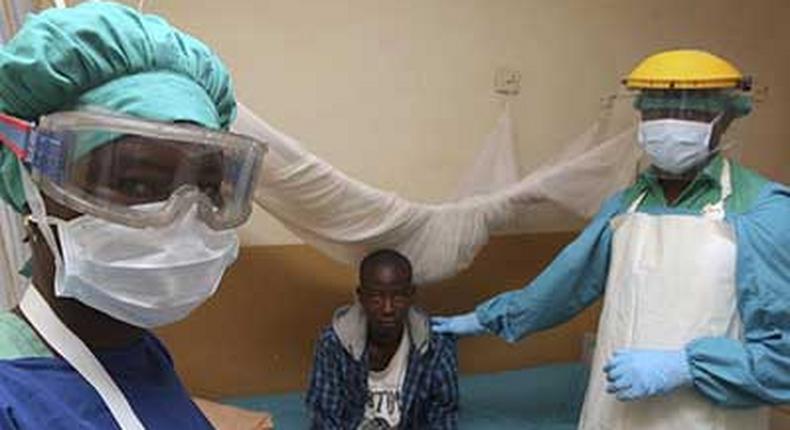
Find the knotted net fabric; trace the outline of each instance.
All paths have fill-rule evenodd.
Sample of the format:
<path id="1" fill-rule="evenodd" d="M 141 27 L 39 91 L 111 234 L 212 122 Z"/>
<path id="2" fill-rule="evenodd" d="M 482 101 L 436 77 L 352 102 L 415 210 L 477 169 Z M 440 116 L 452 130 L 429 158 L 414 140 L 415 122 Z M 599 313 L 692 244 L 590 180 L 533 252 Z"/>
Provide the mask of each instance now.
<path id="1" fill-rule="evenodd" d="M 356 265 L 368 252 L 383 248 L 395 249 L 407 256 L 413 264 L 415 283 L 430 283 L 448 278 L 467 268 L 492 235 L 540 231 L 544 221 L 561 212 L 583 218 L 591 217 L 605 198 L 633 181 L 641 154 L 634 142 L 635 131 L 632 127 L 609 136 L 603 129 L 606 121 L 599 121 L 568 145 L 555 157 L 515 182 L 500 189 L 484 193 L 474 193 L 434 203 L 416 202 L 388 191 L 375 188 L 349 176 L 307 151 L 302 143 L 272 126 L 241 104 L 238 117 L 232 128 L 236 132 L 253 136 L 268 143 L 269 148 L 255 195 L 256 202 L 300 238 L 340 262 Z"/>

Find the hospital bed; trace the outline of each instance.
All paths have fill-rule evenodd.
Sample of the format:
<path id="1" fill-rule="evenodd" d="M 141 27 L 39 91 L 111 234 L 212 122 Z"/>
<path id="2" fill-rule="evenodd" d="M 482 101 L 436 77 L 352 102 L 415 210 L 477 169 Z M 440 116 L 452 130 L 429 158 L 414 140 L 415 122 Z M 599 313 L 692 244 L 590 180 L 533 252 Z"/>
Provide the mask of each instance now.
<path id="1" fill-rule="evenodd" d="M 575 430 L 583 399 L 588 370 L 584 365 L 577 363 L 566 363 L 528 368 L 510 371 L 462 376 L 459 381 L 461 401 L 460 406 L 459 429 L 480 430 L 530 429 L 547 430 Z M 277 429 L 308 429 L 308 422 L 304 406 L 304 392 L 293 392 L 284 394 L 228 398 L 223 403 L 254 411 L 266 411 L 272 415 Z"/>
<path id="2" fill-rule="evenodd" d="M 460 402 L 459 430 L 497 430 L 520 429 L 543 430 L 575 430 L 581 410 L 588 373 L 588 367 L 580 363 L 565 363 L 526 368 L 518 370 L 462 376 L 459 380 Z M 308 422 L 304 406 L 304 392 L 292 392 L 284 394 L 226 398 L 222 402 L 242 409 L 270 414 L 277 429 L 308 429 Z M 790 430 L 790 407 L 772 409 L 770 430 Z"/>

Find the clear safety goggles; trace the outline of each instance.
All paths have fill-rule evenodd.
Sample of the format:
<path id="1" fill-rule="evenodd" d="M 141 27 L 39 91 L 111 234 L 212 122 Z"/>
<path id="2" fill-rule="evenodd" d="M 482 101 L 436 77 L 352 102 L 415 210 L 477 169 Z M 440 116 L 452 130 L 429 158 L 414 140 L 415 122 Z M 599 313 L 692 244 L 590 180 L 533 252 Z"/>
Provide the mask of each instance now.
<path id="1" fill-rule="evenodd" d="M 36 125 L 0 113 L 0 140 L 30 169 L 33 180 L 48 197 L 72 209 L 111 221 L 138 228 L 162 226 L 171 223 L 195 205 L 200 219 L 213 229 L 222 230 L 236 227 L 247 221 L 252 209 L 252 199 L 263 157 L 266 151 L 266 144 L 249 137 L 225 132 L 219 132 L 188 124 L 165 123 L 111 114 L 75 111 L 58 113 L 41 117 Z"/>

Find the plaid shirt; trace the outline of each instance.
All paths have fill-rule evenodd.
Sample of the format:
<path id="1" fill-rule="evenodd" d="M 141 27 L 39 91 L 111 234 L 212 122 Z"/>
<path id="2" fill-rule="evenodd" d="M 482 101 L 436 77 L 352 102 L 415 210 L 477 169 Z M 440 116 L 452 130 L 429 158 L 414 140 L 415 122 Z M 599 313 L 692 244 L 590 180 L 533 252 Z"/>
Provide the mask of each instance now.
<path id="1" fill-rule="evenodd" d="M 345 349 L 333 328 L 329 327 L 322 334 L 317 344 L 309 391 L 306 400 L 308 409 L 311 413 L 312 429 L 356 429 L 363 419 L 368 388 L 368 354 L 366 350 L 358 361 Z M 456 337 L 432 333 L 428 341 L 428 348 L 421 353 L 412 346 L 410 350 L 407 371 L 402 389 L 400 429 L 455 429 L 457 425 L 458 399 Z"/>

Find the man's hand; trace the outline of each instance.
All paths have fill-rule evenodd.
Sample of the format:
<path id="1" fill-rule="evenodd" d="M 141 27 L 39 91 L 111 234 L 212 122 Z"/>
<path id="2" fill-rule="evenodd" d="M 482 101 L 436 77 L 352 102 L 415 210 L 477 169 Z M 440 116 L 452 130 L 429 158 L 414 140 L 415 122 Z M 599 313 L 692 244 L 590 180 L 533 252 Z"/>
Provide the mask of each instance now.
<path id="1" fill-rule="evenodd" d="M 479 335 L 487 332 L 478 319 L 475 312 L 472 312 L 462 315 L 446 317 L 435 317 L 431 318 L 431 326 L 433 331 L 439 333 L 445 333 L 454 334 L 460 336 Z"/>
<path id="2" fill-rule="evenodd" d="M 626 349 L 616 351 L 603 370 L 607 375 L 607 393 L 615 394 L 618 400 L 625 401 L 641 399 L 647 397 L 665 394 L 691 382 L 692 378 L 690 373 L 687 356 L 684 350 L 653 350 Z"/>

